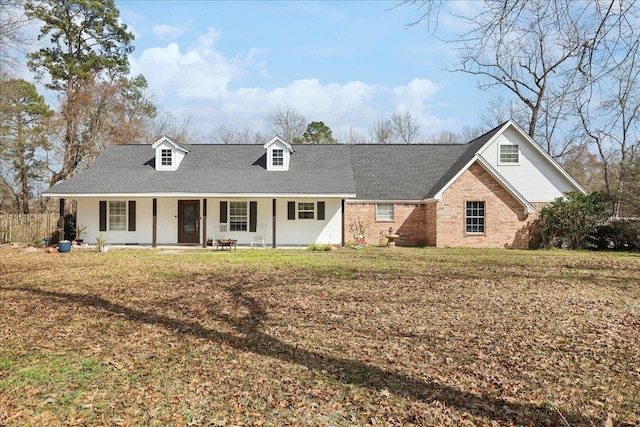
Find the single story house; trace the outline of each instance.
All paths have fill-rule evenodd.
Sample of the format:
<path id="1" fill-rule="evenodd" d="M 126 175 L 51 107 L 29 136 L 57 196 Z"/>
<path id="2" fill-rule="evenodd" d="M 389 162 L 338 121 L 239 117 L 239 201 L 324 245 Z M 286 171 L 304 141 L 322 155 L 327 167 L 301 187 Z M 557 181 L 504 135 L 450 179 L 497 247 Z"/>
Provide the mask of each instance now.
<path id="1" fill-rule="evenodd" d="M 250 244 L 254 236 L 263 237 L 267 245 L 345 244 L 361 233 L 368 243 L 376 243 L 392 229 L 399 245 L 416 245 L 490 247 L 527 247 L 531 238 L 532 226 L 542 206 L 569 191 L 586 191 L 513 121 L 508 121 L 466 144 L 342 144 L 292 145 L 276 136 L 264 145 L 250 144 L 227 145 L 178 143 L 167 136 L 150 145 L 113 145 L 106 148 L 89 168 L 45 191 L 43 195 L 61 198 L 61 210 L 65 199 L 76 200 L 77 223 L 86 226 L 86 242 L 90 243 L 101 233 L 111 244 L 200 245 L 222 233 L 240 244 Z"/>

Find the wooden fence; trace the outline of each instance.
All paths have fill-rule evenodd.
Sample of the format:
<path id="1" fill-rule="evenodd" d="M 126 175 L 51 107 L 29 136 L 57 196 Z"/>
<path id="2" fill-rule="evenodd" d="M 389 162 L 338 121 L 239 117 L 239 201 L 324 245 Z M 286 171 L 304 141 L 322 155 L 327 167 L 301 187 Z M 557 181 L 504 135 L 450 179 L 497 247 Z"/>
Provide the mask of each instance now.
<path id="1" fill-rule="evenodd" d="M 57 230 L 57 226 L 58 214 L 48 213 L 42 214 L 6 214 L 0 215 L 0 244 L 15 242 L 31 244 L 40 244 L 42 239 L 49 236 Z"/>

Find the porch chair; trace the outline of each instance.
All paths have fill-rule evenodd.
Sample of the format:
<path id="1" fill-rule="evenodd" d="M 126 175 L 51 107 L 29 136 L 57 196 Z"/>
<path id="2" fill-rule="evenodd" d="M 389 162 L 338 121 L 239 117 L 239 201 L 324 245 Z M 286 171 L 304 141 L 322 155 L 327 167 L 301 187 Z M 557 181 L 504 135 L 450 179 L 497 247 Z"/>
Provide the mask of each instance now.
<path id="1" fill-rule="evenodd" d="M 256 233 L 250 235 L 250 247 L 256 247 L 260 245 L 264 248 L 266 245 L 266 224 L 258 224 L 256 229 Z"/>

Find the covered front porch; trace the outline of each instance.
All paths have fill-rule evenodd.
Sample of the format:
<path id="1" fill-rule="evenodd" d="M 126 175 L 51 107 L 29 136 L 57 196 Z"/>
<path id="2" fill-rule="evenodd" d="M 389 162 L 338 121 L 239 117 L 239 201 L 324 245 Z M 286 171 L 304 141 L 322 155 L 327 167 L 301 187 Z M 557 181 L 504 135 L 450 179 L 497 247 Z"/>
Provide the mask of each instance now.
<path id="1" fill-rule="evenodd" d="M 68 199 L 76 201 L 76 224 L 86 227 L 83 236 L 85 243 L 94 244 L 97 236 L 102 235 L 111 245 L 149 245 L 153 247 L 171 245 L 197 246 L 206 247 L 208 240 L 215 240 L 222 237 L 235 240 L 239 246 L 249 246 L 254 243 L 274 248 L 282 246 L 306 246 L 312 244 L 344 244 L 344 197 L 311 196 L 259 197 L 255 196 L 237 197 L 214 196 L 196 197 L 186 194 L 160 197 L 133 195 L 73 196 Z M 60 199 L 61 217 L 64 213 L 64 199 Z"/>

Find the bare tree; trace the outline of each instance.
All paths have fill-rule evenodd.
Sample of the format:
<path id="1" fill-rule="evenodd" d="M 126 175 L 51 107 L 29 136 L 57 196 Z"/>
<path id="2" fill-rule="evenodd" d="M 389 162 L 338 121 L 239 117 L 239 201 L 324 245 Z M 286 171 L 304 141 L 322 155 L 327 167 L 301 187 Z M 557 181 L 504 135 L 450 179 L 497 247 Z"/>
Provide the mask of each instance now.
<path id="1" fill-rule="evenodd" d="M 409 144 L 419 142 L 418 140 L 420 133 L 420 125 L 415 117 L 408 111 L 401 113 L 394 113 L 390 119 L 391 127 L 395 136 L 399 138 L 401 142 Z"/>
<path id="2" fill-rule="evenodd" d="M 601 162 L 605 189 L 612 201 L 612 215 L 618 217 L 621 212 L 621 207 L 624 202 L 624 195 L 628 194 L 624 189 L 627 170 L 633 163 L 640 146 L 640 53 L 636 48 L 629 52 L 627 60 L 622 64 L 614 69 L 601 84 L 608 83 L 607 90 L 597 93 L 598 100 L 594 99 L 595 93 L 591 91 L 584 91 L 582 97 L 577 100 L 577 110 L 581 120 L 582 130 L 586 138 L 595 146 Z"/>
<path id="3" fill-rule="evenodd" d="M 550 154 L 560 156 L 569 150 L 574 140 L 557 135 L 563 132 L 565 123 L 575 118 L 575 107 L 571 101 L 588 87 L 592 88 L 623 62 L 627 60 L 632 40 L 638 40 L 633 27 L 638 18 L 635 2 L 625 2 L 621 0 L 575 2 L 571 0 L 515 0 L 511 1 L 486 1 L 477 15 L 461 17 L 471 29 L 450 42 L 456 43 L 460 62 L 456 70 L 476 76 L 480 87 L 484 89 L 495 86 L 507 88 L 527 111 L 527 121 L 522 123 L 530 136 L 539 141 Z M 445 4 L 440 0 L 410 0 L 402 3 L 417 8 L 422 14 L 413 24 L 420 22 L 435 23 Z"/>
<path id="4" fill-rule="evenodd" d="M 20 64 L 19 56 L 25 52 L 25 48 L 29 41 L 29 37 L 24 33 L 24 28 L 30 21 L 25 12 L 23 6 L 24 0 L 0 0 L 0 78 L 7 78 L 2 74 L 6 74 L 10 71 L 14 71 Z"/>
<path id="5" fill-rule="evenodd" d="M 371 143 L 382 144 L 387 144 L 392 142 L 393 132 L 391 121 L 386 119 L 378 118 L 376 122 L 371 125 L 369 129 L 369 139 Z"/>
<path id="6" fill-rule="evenodd" d="M 338 138 L 345 143 L 350 144 L 362 144 L 367 143 L 367 136 L 357 130 L 352 126 L 350 126 L 348 131 L 346 132 L 344 137 Z"/>
<path id="7" fill-rule="evenodd" d="M 296 110 L 289 106 L 283 108 L 279 108 L 269 114 L 267 120 L 271 126 L 272 132 L 285 139 L 286 142 L 292 143 L 297 138 L 301 138 L 307 127 L 307 123 L 305 117 Z"/>
<path id="8" fill-rule="evenodd" d="M 477 127 L 463 126 L 459 132 L 454 132 L 443 130 L 429 135 L 425 140 L 426 143 L 433 144 L 460 144 L 467 143 L 471 141 L 484 133 L 481 127 Z"/>
<path id="9" fill-rule="evenodd" d="M 263 134 L 246 127 L 240 130 L 235 129 L 228 125 L 220 125 L 205 138 L 206 142 L 217 144 L 263 144 L 267 141 L 267 137 Z"/>
<path id="10" fill-rule="evenodd" d="M 186 117 L 179 121 L 178 118 L 169 112 L 165 112 L 158 116 L 155 121 L 149 133 L 150 137 L 147 142 L 154 142 L 159 138 L 166 135 L 178 142 L 185 143 L 191 143 L 196 140 L 198 131 L 193 129 L 191 117 Z"/>

